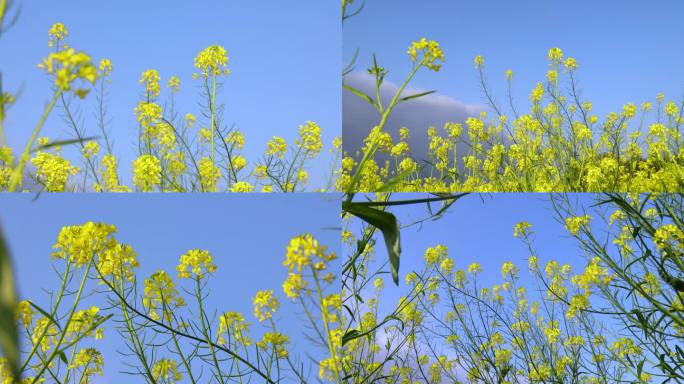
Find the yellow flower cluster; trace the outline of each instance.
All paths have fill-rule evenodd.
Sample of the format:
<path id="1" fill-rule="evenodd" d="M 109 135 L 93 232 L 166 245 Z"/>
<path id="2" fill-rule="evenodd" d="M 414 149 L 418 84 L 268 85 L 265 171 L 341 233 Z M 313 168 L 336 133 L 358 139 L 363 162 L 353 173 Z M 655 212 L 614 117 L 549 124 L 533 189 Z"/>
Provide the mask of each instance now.
<path id="1" fill-rule="evenodd" d="M 531 224 L 527 222 L 518 222 L 514 228 L 514 236 L 517 237 L 523 237 L 523 238 L 527 236 L 531 233 L 530 228 L 531 228 Z"/>
<path id="2" fill-rule="evenodd" d="M 254 186 L 248 182 L 244 181 L 239 181 L 234 183 L 230 190 L 231 192 L 240 193 L 249 193 L 254 191 Z"/>
<path id="3" fill-rule="evenodd" d="M 262 341 L 256 342 L 258 347 L 263 350 L 272 350 L 278 358 L 282 358 L 283 359 L 288 357 L 288 352 L 285 347 L 289 342 L 289 337 L 280 333 L 274 332 L 268 332 L 263 335 Z"/>
<path id="4" fill-rule="evenodd" d="M 48 47 L 52 47 L 58 42 L 64 40 L 67 35 L 68 35 L 68 31 L 64 24 L 60 23 L 55 23 L 48 31 L 49 40 Z"/>
<path id="5" fill-rule="evenodd" d="M 224 335 L 229 335 L 234 343 L 238 343 L 244 346 L 248 346 L 252 345 L 252 341 L 249 335 L 250 323 L 246 322 L 244 317 L 240 312 L 228 311 L 223 314 L 219 319 L 218 342 L 221 344 L 227 344 L 228 342 Z"/>
<path id="6" fill-rule="evenodd" d="M 306 124 L 299 126 L 299 138 L 295 141 L 296 145 L 306 151 L 306 156 L 313 157 L 319 154 L 322 148 L 321 135 L 321 128 L 314 121 L 307 121 Z"/>
<path id="7" fill-rule="evenodd" d="M 421 40 L 412 43 L 409 47 L 407 52 L 413 62 L 418 62 L 418 65 L 423 65 L 434 71 L 439 71 L 444 60 L 444 55 L 438 43 L 433 40 L 427 40 L 424 38 L 419 39 Z"/>
<path id="8" fill-rule="evenodd" d="M 195 58 L 195 67 L 203 72 L 200 74 L 205 78 L 212 76 L 216 76 L 224 74 L 229 74 L 230 72 L 227 68 L 228 59 L 226 49 L 219 45 L 212 45 L 201 51 Z"/>
<path id="9" fill-rule="evenodd" d="M 72 84 L 77 80 L 82 80 L 94 84 L 99 76 L 97 68 L 93 63 L 90 56 L 82 52 L 75 52 L 73 48 L 69 48 L 64 50 L 52 53 L 38 66 L 43 69 L 49 74 L 54 76 L 54 83 L 57 88 L 63 91 L 68 91 L 72 89 Z M 81 98 L 84 98 L 90 90 L 86 88 L 75 88 L 74 93 Z"/>
<path id="10" fill-rule="evenodd" d="M 155 187 L 160 185 L 161 181 L 161 174 L 162 170 L 160 160 L 156 157 L 152 155 L 142 155 L 133 161 L 133 181 L 134 185 L 144 192 L 149 192 L 153 191 Z"/>
<path id="11" fill-rule="evenodd" d="M 216 270 L 216 266 L 213 262 L 212 256 L 207 250 L 193 249 L 180 256 L 180 261 L 176 268 L 179 278 L 191 278 L 201 280 L 208 274 L 213 274 Z"/>
<path id="12" fill-rule="evenodd" d="M 36 175 L 40 183 L 44 186 L 46 191 L 51 192 L 64 192 L 66 189 L 68 178 L 76 174 L 81 170 L 78 167 L 72 166 L 70 162 L 59 155 L 47 152 L 38 151 L 31 160 L 32 164 L 36 167 Z"/>
<path id="13" fill-rule="evenodd" d="M 565 227 L 571 235 L 577 235 L 579 231 L 589 223 L 592 218 L 588 215 L 581 216 L 575 216 L 566 218 L 565 223 Z"/>
<path id="14" fill-rule="evenodd" d="M 99 351 L 93 348 L 87 348 L 85 349 L 81 349 L 75 356 L 72 364 L 68 367 L 71 369 L 82 369 L 81 381 L 85 382 L 89 382 L 91 377 L 95 375 L 103 375 L 104 360 L 103 357 Z"/>
<path id="15" fill-rule="evenodd" d="M 101 328 L 95 328 L 96 324 L 103 318 L 99 314 L 100 309 L 96 306 L 92 306 L 87 310 L 82 310 L 75 312 L 65 332 L 66 337 L 75 337 L 87 336 L 91 337 L 94 336 L 96 340 L 103 338 L 104 330 Z"/>
<path id="16" fill-rule="evenodd" d="M 161 318 L 159 314 L 159 309 L 162 309 L 163 316 L 165 321 L 170 321 L 171 316 L 171 312 L 177 308 L 185 305 L 184 299 L 178 295 L 178 292 L 172 279 L 165 271 L 159 270 L 145 280 L 144 285 L 143 305 L 147 310 L 148 315 L 153 319 L 157 320 Z"/>
<path id="17" fill-rule="evenodd" d="M 203 157 L 199 162 L 199 172 L 203 190 L 207 192 L 216 192 L 218 189 L 218 182 L 221 176 L 221 172 L 219 167 L 214 165 L 214 163 L 211 159 L 207 157 Z"/>
<path id="18" fill-rule="evenodd" d="M 256 295 L 253 299 L 254 312 L 254 316 L 261 322 L 267 319 L 271 319 L 273 314 L 277 311 L 280 305 L 277 298 L 274 294 L 274 290 L 261 290 L 263 291 L 258 291 Z"/>
<path id="19" fill-rule="evenodd" d="M 98 155 L 100 148 L 99 149 L 99 144 L 95 141 L 89 141 L 87 142 L 86 142 L 82 149 L 82 151 L 83 157 L 87 159 Z"/>
<path id="20" fill-rule="evenodd" d="M 169 359 L 164 358 L 157 361 L 152 367 L 152 377 L 158 382 L 162 382 L 172 384 L 181 381 L 183 377 L 182 373 L 179 372 L 176 361 Z"/>
<path id="21" fill-rule="evenodd" d="M 113 65 L 110 59 L 102 59 L 99 64 L 99 69 L 101 73 L 102 76 L 105 77 L 109 75 L 112 71 L 113 69 Z"/>
<path id="22" fill-rule="evenodd" d="M 287 144 L 284 138 L 278 136 L 274 136 L 267 144 L 267 148 L 265 153 L 270 156 L 276 156 L 280 158 L 283 158 L 287 150 Z"/>
<path id="23" fill-rule="evenodd" d="M 111 277 L 118 281 L 134 281 L 134 271 L 139 265 L 136 254 L 130 245 L 120 243 L 113 237 L 117 230 L 115 226 L 102 223 L 88 222 L 82 225 L 65 226 L 61 229 L 56 242 L 53 246 L 54 251 L 51 256 L 58 259 L 62 259 L 74 264 L 76 268 L 89 267 L 93 262 L 102 278 Z"/>
<path id="24" fill-rule="evenodd" d="M 158 71 L 153 69 L 151 69 L 143 72 L 139 81 L 140 83 L 145 85 L 148 100 L 156 98 L 160 93 L 161 88 L 159 83 L 160 77 Z"/>
<path id="25" fill-rule="evenodd" d="M 61 229 L 56 242 L 53 246 L 54 251 L 51 256 L 57 258 L 67 260 L 72 263 L 78 268 L 85 266 L 91 263 L 94 257 L 104 251 L 111 248 L 117 243 L 113 236 L 117 230 L 115 226 L 101 223 L 88 222 L 82 225 L 66 226 Z"/>

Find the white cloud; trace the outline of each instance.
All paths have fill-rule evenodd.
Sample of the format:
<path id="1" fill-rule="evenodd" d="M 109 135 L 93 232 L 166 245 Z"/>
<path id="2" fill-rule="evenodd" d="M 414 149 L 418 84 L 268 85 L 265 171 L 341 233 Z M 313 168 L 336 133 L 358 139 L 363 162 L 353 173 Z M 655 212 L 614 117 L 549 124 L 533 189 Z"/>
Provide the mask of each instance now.
<path id="1" fill-rule="evenodd" d="M 408 101 L 395 107 L 384 129 L 398 139 L 398 130 L 404 126 L 410 128 L 411 136 L 409 142 L 414 156 L 419 162 L 427 158 L 427 152 L 428 140 L 426 132 L 428 127 L 433 126 L 441 128 L 446 121 L 463 122 L 468 116 L 477 116 L 482 111 L 487 110 L 486 106 L 479 104 L 468 104 L 448 96 L 432 94 L 426 96 Z M 343 149 L 349 153 L 354 153 L 361 148 L 364 139 L 372 127 L 379 123 L 379 114 L 369 103 L 348 91 L 343 91 Z M 362 72 L 353 72 L 345 77 L 345 83 L 369 95 L 375 95 L 375 82 L 373 76 Z M 399 88 L 397 84 L 385 81 L 380 90 L 381 99 L 387 104 Z M 426 91 L 407 87 L 402 95 L 410 95 Z"/>

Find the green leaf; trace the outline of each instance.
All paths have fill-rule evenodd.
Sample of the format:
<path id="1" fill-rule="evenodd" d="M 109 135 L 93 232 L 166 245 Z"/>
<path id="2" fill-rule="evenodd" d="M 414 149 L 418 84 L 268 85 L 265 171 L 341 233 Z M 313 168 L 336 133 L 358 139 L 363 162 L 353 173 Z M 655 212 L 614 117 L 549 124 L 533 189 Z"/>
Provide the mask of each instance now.
<path id="1" fill-rule="evenodd" d="M 343 84 L 343 89 L 344 89 L 351 92 L 357 96 L 363 99 L 373 106 L 373 107 L 377 109 L 377 104 L 374 99 L 357 89 L 349 85 L 345 84 Z"/>
<path id="2" fill-rule="evenodd" d="M 77 143 L 82 143 L 88 141 L 96 140 L 100 137 L 94 136 L 90 137 L 86 137 L 79 139 L 74 139 L 60 140 L 47 143 L 49 144 L 39 146 L 35 148 L 31 151 L 32 153 L 40 150 L 47 149 L 53 147 L 69 145 Z"/>
<path id="3" fill-rule="evenodd" d="M 396 217 L 391 213 L 372 208 L 358 203 L 350 202 L 345 202 L 343 205 L 343 210 L 353 215 L 358 217 L 381 231 L 384 239 L 388 254 L 391 268 L 392 277 L 395 284 L 398 285 L 398 275 L 400 260 L 401 249 L 400 242 L 400 231 Z"/>
<path id="4" fill-rule="evenodd" d="M 417 98 L 429 95 L 436 92 L 435 90 L 431 90 L 431 91 L 424 92 L 407 96 L 403 97 L 399 99 L 399 102 L 402 102 Z"/>
<path id="5" fill-rule="evenodd" d="M 61 350 L 59 351 L 58 352 L 58 356 L 59 356 L 63 363 L 68 365 L 69 363 L 65 353 L 63 353 L 65 352 Z"/>
<path id="6" fill-rule="evenodd" d="M 59 324 L 53 317 L 53 316 L 31 301 L 28 301 L 31 306 L 38 311 L 44 316 L 50 320 L 60 331 L 62 330 L 60 325 Z"/>
<path id="7" fill-rule="evenodd" d="M 15 314 L 17 303 L 13 271 L 9 254 L 1 227 L 0 228 L 0 349 L 7 360 L 16 381 L 19 382 L 19 346 L 17 326 L 15 319 Z"/>
<path id="8" fill-rule="evenodd" d="M 376 192 L 391 192 L 393 191 L 393 187 L 400 183 L 401 182 L 412 173 L 415 172 L 411 170 L 407 170 L 405 171 L 400 173 L 385 183 L 378 189 L 377 188 Z"/>
<path id="9" fill-rule="evenodd" d="M 360 337 L 360 332 L 356 329 L 353 329 L 349 330 L 343 335 L 341 343 L 341 346 L 343 346 L 350 341 Z"/>

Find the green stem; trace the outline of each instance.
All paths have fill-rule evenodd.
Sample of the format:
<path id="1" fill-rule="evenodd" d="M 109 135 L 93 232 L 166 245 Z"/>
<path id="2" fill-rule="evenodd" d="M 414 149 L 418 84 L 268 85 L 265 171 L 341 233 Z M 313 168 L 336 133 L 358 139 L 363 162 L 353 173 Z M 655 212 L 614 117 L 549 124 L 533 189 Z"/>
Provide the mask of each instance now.
<path id="1" fill-rule="evenodd" d="M 404 89 L 422 66 L 422 62 L 415 66 L 399 88 L 391 100 L 386 109 L 382 112 L 381 119 L 378 125 L 379 131 L 382 131 L 393 109 L 396 105 Z M 358 183 L 362 173 L 363 169 L 368 161 L 373 157 L 377 148 L 377 139 L 371 145 L 368 151 L 365 151 L 361 161 L 358 166 L 354 174 L 347 190 L 348 193 L 354 192 L 355 188 Z"/>
<path id="2" fill-rule="evenodd" d="M 62 89 L 57 89 L 54 94 L 52 99 L 44 111 L 42 116 L 25 147 L 18 164 L 13 173 L 11 179 L 9 189 L 10 192 L 14 192 L 21 180 L 25 166 L 30 154 L 31 149 L 38 135 L 51 111 L 62 93 Z"/>
<path id="3" fill-rule="evenodd" d="M 53 352 L 50 355 L 41 369 L 34 378 L 31 384 L 35 384 L 49 366 L 52 361 L 60 351 L 60 347 L 66 336 L 67 331 L 75 313 L 81 297 L 86 282 L 88 278 L 88 274 L 92 265 L 92 259 L 88 264 L 81 281 L 72 307 L 69 316 L 62 332 L 61 331 L 60 339 L 55 343 Z"/>
<path id="4" fill-rule="evenodd" d="M 328 321 L 328 317 L 327 310 L 324 305 L 324 300 L 318 277 L 317 272 L 313 266 L 312 267 L 313 277 L 315 282 L 323 319 L 324 327 L 327 337 L 327 342 L 329 351 L 333 360 L 333 371 L 334 371 L 337 383 L 341 384 L 343 383 L 339 372 L 338 362 L 339 362 L 335 348 L 332 342 L 332 337 Z"/>
<path id="5" fill-rule="evenodd" d="M 198 277 L 195 279 L 197 288 L 196 295 L 199 307 L 199 314 L 201 319 L 201 323 L 203 334 L 205 338 L 206 342 L 209 347 L 216 370 L 216 374 L 218 377 L 221 384 L 225 383 L 221 371 L 218 360 L 216 356 L 216 352 L 214 348 L 213 343 L 209 335 L 208 326 L 205 320 L 206 316 L 203 307 L 203 302 L 201 294 L 201 289 L 200 278 Z"/>
<path id="6" fill-rule="evenodd" d="M 196 383 L 190 365 L 182 351 L 176 334 L 171 332 L 172 339 L 177 352 L 181 359 L 191 381 L 194 384 Z M 163 309 L 163 314 L 165 317 L 169 314 L 171 314 L 171 310 L 168 309 L 166 301 L 160 286 L 161 297 Z M 169 317 L 169 322 L 172 324 L 170 316 Z"/>
<path id="7" fill-rule="evenodd" d="M 211 153 L 212 165 L 215 166 L 215 113 L 216 91 L 216 75 L 214 75 L 212 79 L 212 84 L 211 107 L 211 141 L 212 139 L 211 146 Z"/>
<path id="8" fill-rule="evenodd" d="M 71 267 L 71 263 L 67 261 L 67 264 L 62 281 L 59 292 L 52 311 L 51 312 L 51 317 L 54 318 L 56 314 L 64 294 L 66 287 Z M 36 353 L 38 347 L 47 333 L 48 328 L 46 327 L 41 334 L 37 340 L 34 344 L 28 356 L 21 367 L 19 371 L 23 373 L 32 358 Z"/>

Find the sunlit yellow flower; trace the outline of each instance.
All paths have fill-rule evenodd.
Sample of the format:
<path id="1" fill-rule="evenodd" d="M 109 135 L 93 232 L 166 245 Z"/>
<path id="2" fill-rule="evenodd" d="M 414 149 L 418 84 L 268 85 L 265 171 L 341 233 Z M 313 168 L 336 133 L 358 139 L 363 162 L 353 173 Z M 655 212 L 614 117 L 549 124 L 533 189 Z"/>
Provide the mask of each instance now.
<path id="1" fill-rule="evenodd" d="M 184 299 L 180 297 L 174 283 L 169 275 L 164 270 L 159 270 L 146 279 L 144 283 L 144 288 L 143 305 L 147 310 L 150 317 L 158 321 L 163 315 L 164 321 L 171 322 L 171 314 L 176 308 L 185 304 Z M 162 316 L 159 315 L 160 308 L 162 311 Z"/>
<path id="2" fill-rule="evenodd" d="M 474 59 L 474 63 L 476 68 L 480 68 L 484 67 L 484 60 L 483 56 L 479 55 L 476 55 Z"/>
<path id="3" fill-rule="evenodd" d="M 307 154 L 307 156 L 312 157 L 318 154 L 322 148 L 321 135 L 321 129 L 315 122 L 311 121 L 307 121 L 306 124 L 299 126 L 299 138 L 295 140 L 295 144 L 305 150 Z"/>
<path id="4" fill-rule="evenodd" d="M 554 47 L 548 50 L 548 60 L 556 64 L 562 61 L 563 57 L 563 52 L 560 48 L 556 47 Z"/>
<path id="5" fill-rule="evenodd" d="M 144 192 L 149 192 L 153 191 L 155 187 L 159 186 L 161 182 L 161 174 L 162 170 L 160 161 L 157 157 L 150 155 L 142 155 L 133 162 L 133 179 L 134 185 Z"/>
<path id="6" fill-rule="evenodd" d="M 584 215 L 582 216 L 574 216 L 566 218 L 565 223 L 565 228 L 573 235 L 577 235 L 580 229 L 589 223 L 592 217 L 588 215 Z"/>
<path id="7" fill-rule="evenodd" d="M 200 180 L 202 185 L 203 191 L 210 192 L 216 192 L 218 189 L 218 182 L 221 176 L 221 171 L 219 167 L 215 165 L 211 158 L 205 157 L 200 159 L 198 164 Z"/>
<path id="8" fill-rule="evenodd" d="M 227 69 L 228 57 L 225 48 L 219 45 L 212 45 L 201 51 L 195 58 L 194 62 L 197 69 L 202 70 L 200 75 L 206 78 L 210 76 L 216 76 L 224 74 L 229 74 L 229 70 Z"/>
<path id="9" fill-rule="evenodd" d="M 256 295 L 253 299 L 254 312 L 254 316 L 260 321 L 258 322 L 263 322 L 264 320 L 272 318 L 272 316 L 278 309 L 280 305 L 278 299 L 274 294 L 273 290 L 261 290 L 263 291 L 258 291 Z"/>
<path id="10" fill-rule="evenodd" d="M 155 380 L 159 382 L 170 383 L 170 384 L 175 383 L 182 380 L 183 376 L 178 370 L 176 361 L 169 359 L 163 358 L 153 364 L 152 369 L 152 375 Z"/>
<path id="11" fill-rule="evenodd" d="M 229 144 L 235 148 L 239 150 L 243 148 L 245 144 L 245 138 L 243 133 L 239 131 L 235 130 L 237 131 L 232 131 L 227 134 L 225 140 L 227 144 Z"/>
<path id="12" fill-rule="evenodd" d="M 71 369 L 82 369 L 82 376 L 81 381 L 86 382 L 90 382 L 90 377 L 96 375 L 96 374 L 102 376 L 103 374 L 104 361 L 103 357 L 99 351 L 93 348 L 88 348 L 84 349 L 81 349 L 74 357 L 72 362 L 69 367 Z"/>
<path id="13" fill-rule="evenodd" d="M 93 63 L 89 55 L 82 52 L 76 52 L 71 48 L 52 53 L 37 66 L 45 71 L 54 77 L 55 86 L 62 91 L 67 91 L 72 90 L 73 83 L 78 80 L 92 84 L 98 79 L 99 75 L 98 70 Z M 87 92 L 87 88 L 75 88 L 79 96 L 83 96 Z"/>
<path id="14" fill-rule="evenodd" d="M 85 158 L 89 158 L 95 156 L 97 156 L 99 152 L 99 146 L 97 142 L 95 141 L 87 141 L 82 149 L 82 153 Z"/>
<path id="15" fill-rule="evenodd" d="M 516 224 L 514 228 L 514 236 L 517 237 L 524 237 L 528 236 L 531 232 L 529 229 L 531 228 L 531 224 L 527 222 L 523 221 Z"/>
<path id="16" fill-rule="evenodd" d="M 171 76 L 167 82 L 167 86 L 172 93 L 175 93 L 180 91 L 180 79 L 176 76 Z"/>
<path id="17" fill-rule="evenodd" d="M 239 181 L 235 183 L 234 183 L 230 189 L 231 192 L 242 193 L 246 193 L 253 192 L 254 190 L 254 186 L 248 182 L 244 181 Z"/>
<path id="18" fill-rule="evenodd" d="M 307 292 L 306 288 L 308 285 L 307 281 L 303 278 L 301 274 L 293 273 L 288 273 L 288 276 L 282 286 L 284 292 L 288 297 L 292 299 L 298 299 L 302 292 Z"/>
<path id="19" fill-rule="evenodd" d="M 65 191 L 69 176 L 75 175 L 80 172 L 80 168 L 71 165 L 69 161 L 58 155 L 42 151 L 38 151 L 35 156 L 31 159 L 31 163 L 36 167 L 36 175 L 40 183 L 44 186 L 46 191 L 51 192 L 61 192 Z"/>
<path id="20" fill-rule="evenodd" d="M 145 85 L 146 91 L 149 99 L 153 99 L 160 95 L 160 90 L 160 83 L 159 85 L 160 77 L 158 71 L 154 69 L 150 69 L 143 72 L 139 81 L 140 83 Z"/>
<path id="21" fill-rule="evenodd" d="M 444 61 L 444 55 L 438 43 L 432 40 L 427 40 L 424 38 L 419 39 L 421 40 L 412 43 L 407 52 L 414 63 L 418 61 L 418 63 L 434 71 L 438 71 Z M 421 57 L 417 56 L 422 53 Z"/>
<path id="22" fill-rule="evenodd" d="M 288 352 L 285 347 L 289 342 L 289 337 L 280 333 L 274 332 L 266 332 L 263 336 L 261 341 L 257 342 L 257 345 L 260 349 L 270 351 L 268 350 L 272 350 L 278 358 L 288 358 Z"/>
<path id="23" fill-rule="evenodd" d="M 107 59 L 101 59 L 99 63 L 99 69 L 101 73 L 101 76 L 105 76 L 105 77 L 109 75 L 113 69 L 113 66 L 111 60 Z"/>
<path id="24" fill-rule="evenodd" d="M 55 46 L 56 43 L 63 40 L 68 35 L 68 31 L 64 24 L 58 22 L 53 25 L 48 31 L 49 41 L 48 46 L 51 47 Z"/>
<path id="25" fill-rule="evenodd" d="M 203 279 L 208 274 L 213 274 L 216 270 L 216 266 L 213 262 L 212 256 L 207 250 L 193 249 L 180 256 L 180 261 L 176 268 L 179 278 L 186 278 Z"/>

